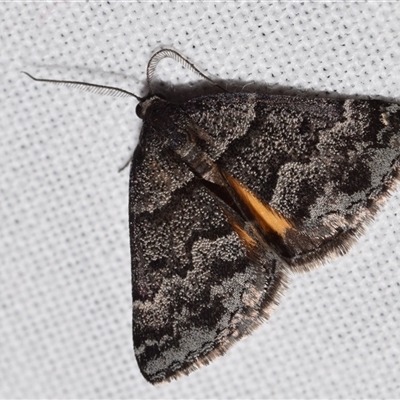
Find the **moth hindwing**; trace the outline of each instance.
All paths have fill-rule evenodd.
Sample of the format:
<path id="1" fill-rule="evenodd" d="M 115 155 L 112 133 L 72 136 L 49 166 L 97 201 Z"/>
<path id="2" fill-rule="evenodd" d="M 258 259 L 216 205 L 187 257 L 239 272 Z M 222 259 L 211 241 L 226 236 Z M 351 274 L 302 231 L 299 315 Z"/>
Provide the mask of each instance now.
<path id="1" fill-rule="evenodd" d="M 236 341 L 249 334 L 269 316 L 286 286 L 291 272 L 309 270 L 333 256 L 344 254 L 373 217 L 399 181 L 400 136 L 400 105 L 375 100 L 333 99 L 247 93 L 223 93 L 198 97 L 176 104 L 152 93 L 153 75 L 158 62 L 165 57 L 172 57 L 210 81 L 190 63 L 172 49 L 157 51 L 148 64 L 149 96 L 140 100 L 136 113 L 144 120 L 141 134 L 131 165 L 129 196 L 130 237 L 132 262 L 133 330 L 134 349 L 140 370 L 148 381 L 155 384 L 187 374 L 226 352 Z M 52 81 L 85 88 L 97 88 L 97 86 L 78 82 Z M 111 87 L 103 87 L 112 92 L 134 95 Z"/>

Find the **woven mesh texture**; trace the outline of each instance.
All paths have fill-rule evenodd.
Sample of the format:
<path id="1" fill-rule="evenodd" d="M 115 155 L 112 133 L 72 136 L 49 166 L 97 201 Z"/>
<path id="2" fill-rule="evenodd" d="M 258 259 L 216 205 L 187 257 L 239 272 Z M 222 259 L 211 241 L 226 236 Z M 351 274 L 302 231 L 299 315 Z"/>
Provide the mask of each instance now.
<path id="1" fill-rule="evenodd" d="M 153 388 L 141 377 L 132 352 L 129 236 L 127 214 L 129 170 L 116 172 L 132 154 L 142 124 L 135 114 L 135 99 L 117 99 L 33 82 L 19 71 L 24 70 L 41 77 L 83 80 L 122 87 L 140 95 L 146 94 L 145 67 L 155 49 L 173 46 L 206 73 L 217 78 L 259 82 L 302 90 L 367 96 L 400 102 L 400 38 L 399 33 L 400 5 L 395 2 L 195 2 L 95 2 L 79 3 L 66 0 L 58 2 L 0 3 L 0 48 L 1 216 L 0 235 L 0 398 L 121 399 L 301 398 L 306 399 L 339 398 L 400 398 L 400 270 L 400 194 L 395 193 L 379 216 L 349 254 L 307 274 L 295 276 L 287 293 L 270 321 L 209 366 L 168 385 Z M 158 70 L 160 78 L 173 85 L 199 79 L 173 62 L 163 61 Z"/>

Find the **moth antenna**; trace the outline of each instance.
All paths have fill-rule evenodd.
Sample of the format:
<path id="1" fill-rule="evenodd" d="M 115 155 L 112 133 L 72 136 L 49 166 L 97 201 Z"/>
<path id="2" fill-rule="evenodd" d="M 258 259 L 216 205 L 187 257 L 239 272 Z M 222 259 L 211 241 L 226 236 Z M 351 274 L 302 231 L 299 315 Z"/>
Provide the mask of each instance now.
<path id="1" fill-rule="evenodd" d="M 147 81 L 150 93 L 152 93 L 152 84 L 155 73 L 156 68 L 158 64 L 161 60 L 166 58 L 170 58 L 178 62 L 188 69 L 197 74 L 204 79 L 226 92 L 228 91 L 210 78 L 204 74 L 192 63 L 175 50 L 171 49 L 162 49 L 155 53 L 151 58 L 148 63 L 147 70 Z"/>
<path id="2" fill-rule="evenodd" d="M 20 71 L 35 81 L 42 82 L 50 83 L 58 85 L 70 87 L 103 95 L 109 95 L 115 97 L 135 97 L 139 102 L 142 98 L 130 92 L 120 88 L 109 86 L 83 82 L 78 81 L 56 80 L 50 79 L 36 78 L 24 71 Z"/>

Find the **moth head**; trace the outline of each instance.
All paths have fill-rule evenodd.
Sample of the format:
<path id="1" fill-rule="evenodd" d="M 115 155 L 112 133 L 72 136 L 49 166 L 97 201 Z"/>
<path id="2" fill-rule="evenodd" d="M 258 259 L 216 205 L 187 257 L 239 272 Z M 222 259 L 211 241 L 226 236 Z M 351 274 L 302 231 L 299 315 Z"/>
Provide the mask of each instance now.
<path id="1" fill-rule="evenodd" d="M 164 103 L 165 101 L 162 95 L 156 95 L 150 94 L 144 98 L 137 104 L 136 108 L 136 112 L 137 116 L 141 119 L 144 119 L 144 117 L 150 106 L 157 104 L 160 102 Z"/>

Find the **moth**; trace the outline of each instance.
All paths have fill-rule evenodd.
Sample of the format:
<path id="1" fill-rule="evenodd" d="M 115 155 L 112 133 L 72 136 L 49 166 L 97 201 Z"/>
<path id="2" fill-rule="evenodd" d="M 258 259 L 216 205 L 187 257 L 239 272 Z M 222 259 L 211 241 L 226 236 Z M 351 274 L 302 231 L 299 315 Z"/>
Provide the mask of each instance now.
<path id="1" fill-rule="evenodd" d="M 165 49 L 154 54 L 147 67 L 149 93 L 144 99 L 122 89 L 79 82 L 33 79 L 113 94 L 136 97 L 139 101 L 136 112 L 143 122 L 140 138 L 131 163 L 129 198 L 129 221 L 132 264 L 133 336 L 135 355 L 143 376 L 153 384 L 169 381 L 191 372 L 219 356 L 269 318 L 294 272 L 308 271 L 335 256 L 344 254 L 361 234 L 399 181 L 400 140 L 400 105 L 377 100 L 317 98 L 249 93 L 230 93 L 220 87 L 222 93 L 197 97 L 177 103 L 153 92 L 154 72 L 160 59 L 171 57 L 218 86 L 175 50 Z"/>

